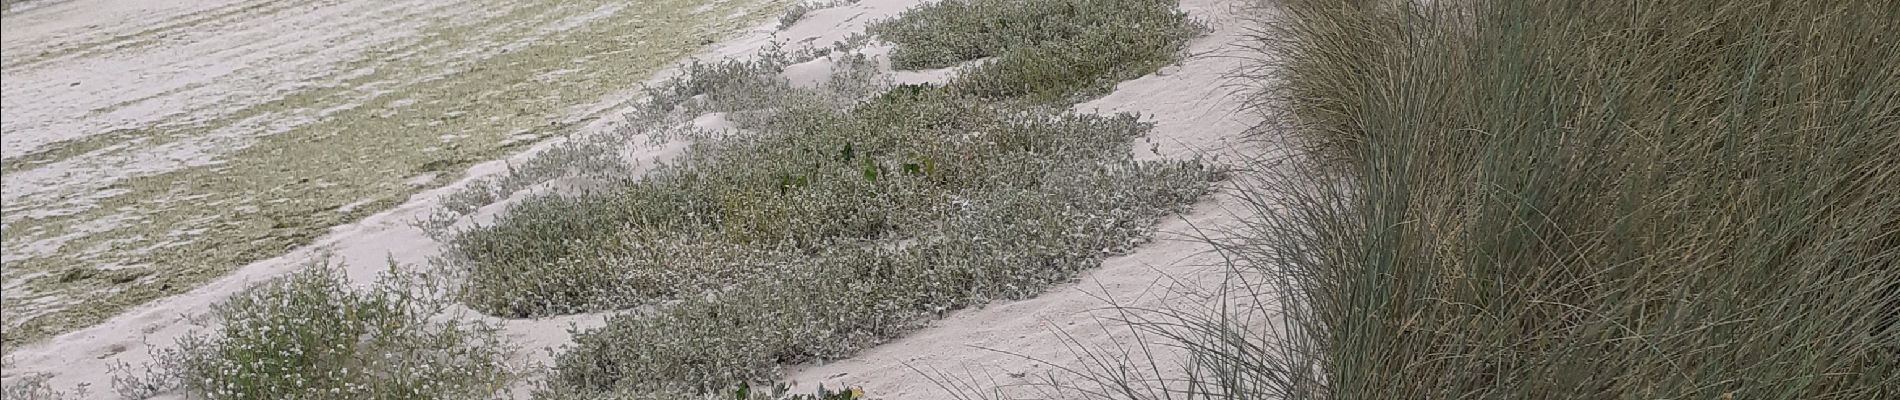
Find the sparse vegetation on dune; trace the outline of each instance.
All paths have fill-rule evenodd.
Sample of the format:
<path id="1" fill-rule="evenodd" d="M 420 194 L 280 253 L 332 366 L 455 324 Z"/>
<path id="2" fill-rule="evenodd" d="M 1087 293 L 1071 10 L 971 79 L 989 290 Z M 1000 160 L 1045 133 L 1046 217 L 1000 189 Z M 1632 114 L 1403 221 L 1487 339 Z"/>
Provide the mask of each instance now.
<path id="1" fill-rule="evenodd" d="M 1175 60 L 1186 44 L 1184 38 L 1194 36 L 1205 28 L 1175 9 L 1177 2 L 1161 0 L 1084 0 L 1056 1 L 945 0 L 871 27 L 869 32 L 898 46 L 890 56 L 894 66 L 901 69 L 943 68 L 970 61 L 989 59 L 987 63 L 966 71 L 951 85 L 955 91 L 983 98 L 1051 102 L 1071 101 L 1105 94 L 1118 82 L 1146 75 Z"/>
<path id="2" fill-rule="evenodd" d="M 695 142 L 683 156 L 634 180 L 616 181 L 579 196 L 547 195 L 517 203 L 492 224 L 452 234 L 453 261 L 470 271 L 469 302 L 490 313 L 523 316 L 654 306 L 651 311 L 613 317 L 606 328 L 580 334 L 577 346 L 560 356 L 544 398 L 655 397 L 720 393 L 738 383 L 771 381 L 781 365 L 840 358 L 921 326 L 942 313 L 996 299 L 1026 297 L 1145 240 L 1156 219 L 1203 196 L 1218 174 L 1195 162 L 1134 162 L 1127 147 L 1148 128 L 1133 116 L 1092 116 L 1050 108 L 1165 65 L 1197 29 L 1165 3 L 1137 2 L 1094 17 L 1107 21 L 1153 21 L 1180 29 L 1131 31 L 1135 24 L 1097 23 L 1050 33 L 1018 45 L 1059 50 L 1071 58 L 1140 56 L 1139 62 L 1101 70 L 1102 62 L 1060 63 L 1015 60 L 1017 49 L 998 49 L 1002 57 L 944 85 L 902 85 L 868 98 L 840 88 L 862 87 L 877 76 L 846 73 L 818 90 L 791 89 L 776 75 L 784 65 L 813 56 L 768 54 L 760 60 L 696 67 L 688 77 L 661 88 L 654 95 L 661 112 L 723 112 L 745 130 L 688 134 Z M 943 19 L 942 7 L 968 6 L 954 1 L 913 10 L 872 30 L 915 30 L 924 15 Z M 1051 1 L 974 3 L 983 7 L 1065 10 L 1073 18 L 1079 1 Z M 1107 51 L 1104 37 L 1139 38 L 1139 52 Z M 1018 81 L 1065 71 L 1081 79 L 1057 85 Z M 871 65 L 860 57 L 838 52 L 830 56 L 848 72 Z M 892 37 L 898 52 L 942 51 L 904 37 Z M 1004 13 L 965 14 L 964 24 L 997 24 Z M 1018 92 L 979 90 L 1007 83 L 1038 89 Z"/>
<path id="3" fill-rule="evenodd" d="M 1138 163 L 1128 160 L 1127 143 L 1146 128 L 1129 117 L 1021 114 L 925 93 L 917 98 L 884 97 L 851 113 L 854 118 L 906 115 L 905 122 L 875 117 L 864 128 L 835 127 L 825 132 L 867 131 L 888 137 L 860 137 L 848 151 L 835 138 L 802 129 L 756 134 L 770 147 L 798 151 L 799 146 L 772 142 L 791 139 L 834 143 L 820 158 L 840 157 L 827 172 L 760 174 L 740 202 L 711 202 L 711 248 L 748 249 L 771 256 L 739 260 L 675 255 L 656 270 L 727 280 L 676 286 L 697 292 L 654 316 L 620 317 L 604 329 L 583 336 L 578 347 L 561 357 L 561 388 L 711 390 L 739 381 L 771 379 L 779 364 L 838 358 L 920 326 L 944 312 L 999 299 L 1027 297 L 1143 240 L 1155 219 L 1203 194 L 1213 174 L 1194 163 Z M 916 154 L 920 161 L 847 161 L 854 151 L 870 159 Z M 934 120 L 923 115 L 963 115 L 955 120 Z M 932 143 L 931 136 L 966 138 Z M 935 130 L 921 124 L 948 123 Z"/>
<path id="4" fill-rule="evenodd" d="M 829 8 L 853 4 L 861 0 L 833 0 L 819 3 L 809 2 L 799 2 L 790 6 L 778 19 L 778 29 L 784 30 L 802 20 L 812 11 Z"/>
<path id="5" fill-rule="evenodd" d="M 511 349 L 503 342 L 495 327 L 448 314 L 450 285 L 439 275 L 400 271 L 393 266 L 377 285 L 364 290 L 351 289 L 338 269 L 319 263 L 293 275 L 269 281 L 216 305 L 210 315 L 218 327 L 185 335 L 174 346 L 155 351 L 152 365 L 122 365 L 112 388 L 125 398 L 140 399 L 173 392 L 200 399 L 457 399 L 488 397 L 511 381 L 514 371 L 508 366 Z"/>
<path id="6" fill-rule="evenodd" d="M 77 397 L 83 397 L 91 392 L 91 387 L 76 388 L 72 390 L 62 390 L 53 387 L 47 382 L 51 379 L 51 374 L 39 373 L 19 377 L 0 388 L 0 398 L 26 400 L 65 400 Z"/>
<path id="7" fill-rule="evenodd" d="M 1275 61 L 1259 79 L 1280 81 L 1259 99 L 1282 114 L 1305 163 L 1278 173 L 1247 177 L 1244 193 L 1258 215 L 1235 241 L 1219 243 L 1239 271 L 1283 279 L 1253 293 L 1258 305 L 1224 310 L 1231 314 L 1277 308 L 1292 328 L 1274 333 L 1213 314 L 1182 314 L 1145 325 L 1188 346 L 1202 375 L 1184 385 L 1210 397 L 1258 399 L 1648 398 L 1757 399 L 1879 399 L 1900 396 L 1900 215 L 1900 157 L 1900 45 L 1900 9 L 1885 0 L 1800 3 L 1745 0 L 1641 1 L 1594 7 L 1554 1 L 1350 2 L 1290 0 L 1260 43 Z"/>
<path id="8" fill-rule="evenodd" d="M 1281 118 L 1296 159 L 1252 159 L 1235 192 L 1256 213 L 1219 246 L 1253 302 L 1220 309 L 1122 315 L 1189 353 L 1189 376 L 1155 385 L 1101 369 L 1085 397 L 1289 399 L 1561 398 L 1880 399 L 1900 392 L 1900 200 L 1884 192 L 1900 183 L 1900 55 L 1900 7 L 1869 0 L 1809 4 L 1751 0 L 1639 1 L 1601 9 L 1547 1 L 1412 2 L 1288 0 L 1258 42 L 1263 52 L 1261 108 Z M 1196 161 L 1135 161 L 1127 147 L 1150 128 L 1134 116 L 1074 114 L 1069 105 L 1170 63 L 1200 28 L 1164 0 L 945 0 L 872 25 L 900 68 L 936 68 L 987 59 L 942 85 L 887 85 L 870 60 L 851 52 L 870 35 L 828 48 L 690 66 L 685 75 L 656 88 L 628 131 L 575 140 L 454 197 L 431 229 L 450 246 L 441 266 L 458 279 L 451 296 L 483 312 L 512 318 L 620 310 L 561 354 L 537 398 L 780 398 L 787 393 L 750 388 L 777 379 L 782 366 L 842 358 L 925 325 L 947 311 L 1033 295 L 1146 240 L 1154 222 L 1208 194 L 1227 173 Z M 483 394 L 505 375 L 492 331 L 437 321 L 416 291 L 447 288 L 423 275 L 365 292 L 345 290 L 336 275 L 319 268 L 254 290 L 216 309 L 226 326 L 213 336 L 192 336 L 161 360 L 174 375 L 123 379 L 126 388 L 162 389 L 169 381 L 210 397 L 234 387 L 253 397 L 305 392 L 314 376 L 354 384 L 324 388 L 452 389 Z M 617 153 L 633 135 L 691 142 L 680 156 L 637 175 Z M 517 200 L 492 222 L 466 227 L 461 217 L 516 192 L 578 173 L 586 183 Z M 824 57 L 837 75 L 814 89 L 780 78 L 788 66 Z M 712 114 L 738 130 L 702 130 L 687 122 Z M 849 400 L 864 396 L 854 389 L 798 397 Z M 352 348 L 390 357 L 353 358 L 320 348 Z M 27 380 L 8 393 L 45 392 Z M 453 372 L 403 381 L 404 372 Z"/>
<path id="9" fill-rule="evenodd" d="M 655 88 L 627 131 L 574 139 L 494 179 L 485 180 L 448 199 L 445 214 L 424 224 L 449 245 L 443 266 L 460 279 L 456 298 L 481 311 L 511 318 L 625 309 L 603 328 L 579 333 L 576 345 L 558 356 L 554 372 L 537 398 L 632 398 L 729 397 L 749 384 L 771 382 L 783 365 L 840 358 L 925 325 L 946 312 L 998 300 L 1031 296 L 1146 240 L 1155 221 L 1203 197 L 1223 174 L 1197 161 L 1136 162 L 1129 144 L 1150 128 L 1133 115 L 1100 116 L 1066 111 L 1070 103 L 1166 65 L 1198 29 L 1166 1 L 1040 0 L 955 2 L 912 10 L 878 28 L 915 31 L 921 15 L 944 18 L 941 6 L 1059 11 L 1038 18 L 1052 23 L 1085 16 L 1094 22 L 1062 25 L 1058 31 L 1018 30 L 1038 36 L 994 50 L 993 61 L 943 85 L 888 85 L 871 60 L 849 51 L 870 38 L 858 37 L 830 48 L 786 53 L 771 49 L 756 59 L 692 65 L 683 76 Z M 617 152 L 637 133 L 660 141 L 691 140 L 684 153 L 635 177 Z M 583 177 L 575 190 L 546 192 L 513 203 L 491 223 L 464 227 L 457 222 L 477 208 L 559 177 Z M 207 365 L 252 360 L 274 365 L 293 360 L 188 340 L 184 359 Z M 796 88 L 780 75 L 788 65 L 825 57 L 834 64 L 832 80 L 816 88 Z M 225 306 L 226 318 L 282 320 L 298 310 Z M 206 389 L 236 381 L 278 385 L 283 375 L 266 371 L 244 380 L 212 370 L 185 378 L 217 378 Z M 740 130 L 702 130 L 686 122 L 711 112 Z M 1012 13 L 963 14 L 963 24 L 1005 24 Z M 939 44 L 892 37 L 898 52 L 931 52 Z M 852 399 L 863 393 L 834 390 L 814 398 Z M 1080 13 L 1077 5 L 1127 6 Z M 934 21 L 934 25 L 975 32 L 952 21 Z"/>
<path id="10" fill-rule="evenodd" d="M 990 105 L 966 100 L 932 85 L 904 86 L 848 110 L 833 109 L 821 102 L 786 102 L 781 104 L 819 104 L 780 110 L 747 133 L 703 134 L 684 156 L 633 181 L 581 196 L 541 196 L 516 204 L 494 224 L 458 234 L 450 241 L 471 271 L 469 302 L 482 310 L 509 316 L 532 316 L 629 307 L 716 290 L 802 260 L 829 248 L 896 240 L 930 240 L 974 208 L 1018 194 L 1042 197 L 1056 190 L 1083 190 L 1074 185 L 1112 183 L 1116 178 L 1204 181 L 1195 165 L 1137 164 L 1117 154 L 1146 128 L 1129 116 L 1108 118 Z M 1135 192 L 1120 200 L 1154 199 L 1156 195 Z M 1194 192 L 1186 187 L 1165 184 L 1155 190 Z M 1037 199 L 1037 204 L 1071 199 Z"/>

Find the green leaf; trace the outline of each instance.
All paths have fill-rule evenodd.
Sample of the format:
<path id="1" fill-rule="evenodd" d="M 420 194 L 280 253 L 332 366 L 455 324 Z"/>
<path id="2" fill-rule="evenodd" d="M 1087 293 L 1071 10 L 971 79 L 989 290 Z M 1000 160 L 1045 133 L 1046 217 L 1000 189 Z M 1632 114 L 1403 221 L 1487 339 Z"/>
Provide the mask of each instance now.
<path id="1" fill-rule="evenodd" d="M 875 182 L 878 177 L 878 170 L 876 165 L 871 158 L 866 158 L 864 164 L 864 174 L 867 180 Z"/>

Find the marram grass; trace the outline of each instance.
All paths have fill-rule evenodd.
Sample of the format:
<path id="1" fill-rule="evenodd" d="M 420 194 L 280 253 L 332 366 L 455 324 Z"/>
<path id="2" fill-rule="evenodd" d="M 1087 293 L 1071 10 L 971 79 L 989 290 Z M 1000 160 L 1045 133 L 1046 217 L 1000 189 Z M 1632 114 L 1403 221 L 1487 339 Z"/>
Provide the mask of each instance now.
<path id="1" fill-rule="evenodd" d="M 1281 12 L 1257 40 L 1271 62 L 1258 71 L 1263 109 L 1277 112 L 1304 162 L 1239 179 L 1255 212 L 1237 240 L 1219 242 L 1238 272 L 1276 283 L 1252 292 L 1255 303 L 1145 323 L 1191 350 L 1196 379 L 1176 382 L 1195 396 L 1262 399 L 1885 399 L 1900 392 L 1900 202 L 1900 75 L 1900 5 L 1886 1 L 1790 2 L 1742 0 L 1644 1 L 1592 4 L 1551 1 L 1293 1 L 1277 4 Z M 1258 314 L 1269 310 L 1288 327 L 1271 332 L 1223 316 Z"/>

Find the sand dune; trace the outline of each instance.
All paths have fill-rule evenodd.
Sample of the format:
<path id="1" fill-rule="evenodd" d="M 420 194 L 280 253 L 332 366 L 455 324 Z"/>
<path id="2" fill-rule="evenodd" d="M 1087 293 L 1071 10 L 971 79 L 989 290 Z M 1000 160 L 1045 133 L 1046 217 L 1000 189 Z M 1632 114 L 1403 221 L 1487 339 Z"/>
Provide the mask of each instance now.
<path id="1" fill-rule="evenodd" d="M 480 62 L 480 51 L 506 43 L 465 43 L 463 49 L 439 48 L 413 39 L 417 19 L 471 21 L 491 16 L 451 2 L 346 2 L 306 5 L 229 1 L 196 1 L 127 10 L 131 2 L 75 1 L 7 18 L 7 158 L 24 157 L 76 134 L 110 134 L 115 127 L 163 125 L 172 121 L 217 119 L 272 100 L 273 94 L 324 80 L 350 80 L 347 58 L 409 40 L 406 50 Z M 1072 285 L 1056 288 L 1037 298 L 957 312 L 922 331 L 848 359 L 797 368 L 788 378 L 804 386 L 860 385 L 879 398 L 955 399 L 922 370 L 1016 385 L 1082 362 L 1071 345 L 1105 348 L 1139 339 L 1104 324 L 1103 308 L 1114 305 L 1153 306 L 1205 300 L 1194 293 L 1221 283 L 1223 273 L 1209 247 L 1190 237 L 1198 229 L 1217 229 L 1234 221 L 1230 200 L 1218 195 L 1181 218 L 1163 223 L 1159 240 L 1108 262 Z M 55 388 L 91 385 L 93 397 L 108 398 L 112 364 L 148 362 L 148 351 L 196 328 L 192 318 L 237 291 L 326 257 L 341 265 L 354 282 L 366 283 L 390 264 L 424 265 L 442 250 L 415 222 L 436 212 L 448 194 L 559 143 L 557 138 L 513 149 L 515 153 L 423 181 L 445 181 L 438 187 L 415 191 L 393 207 L 332 228 L 306 245 L 223 274 L 194 289 L 136 306 L 96 324 L 19 347 L 6 356 L 6 378 L 46 372 Z M 1254 10 L 1237 0 L 1185 0 L 1181 8 L 1213 28 L 1208 35 L 1192 40 L 1188 58 L 1153 75 L 1122 83 L 1110 95 L 1076 106 L 1080 112 L 1136 112 L 1158 125 L 1146 142 L 1128 150 L 1143 158 L 1222 157 L 1246 146 L 1240 137 L 1260 121 L 1223 77 L 1246 64 L 1235 52 Z M 789 27 L 757 21 L 734 38 L 699 47 L 693 59 L 744 58 L 775 42 L 795 46 L 826 46 L 922 2 L 918 0 L 868 0 L 813 11 Z M 45 206 L 29 201 L 38 192 L 97 190 L 137 169 L 138 151 L 182 151 L 156 147 L 65 159 L 7 176 L 8 213 Z M 501 322 L 510 340 L 523 348 L 521 365 L 548 362 L 545 350 L 569 343 L 568 326 L 597 326 L 601 314 L 506 321 L 469 313 L 457 316 Z M 610 131 L 639 98 L 629 88 L 569 102 L 560 116 L 550 117 L 584 133 Z M 580 28 L 618 9 L 598 8 L 546 17 L 537 27 L 551 34 Z M 825 59 L 788 67 L 784 77 L 796 83 L 823 81 L 832 70 Z M 217 35 L 166 26 L 181 15 L 208 15 L 218 27 L 239 34 Z M 207 165 L 218 163 L 216 155 L 247 139 L 215 140 L 216 129 L 197 146 Z M 344 107 L 364 106 L 386 86 L 368 82 L 348 90 Z M 178 32 L 153 45 L 101 39 L 122 32 Z M 891 71 L 899 83 L 942 81 L 957 71 Z M 678 147 L 637 148 L 626 156 L 642 159 L 666 158 Z M 63 90 L 67 80 L 126 90 Z M 312 33 L 291 38 L 269 34 L 287 26 Z M 445 78 L 416 73 L 406 84 L 424 84 Z M 505 209 L 505 201 L 483 207 L 476 218 Z M 250 125 L 233 124 L 240 136 L 258 134 Z M 258 120 L 297 119 L 285 114 L 259 114 Z M 642 77 L 649 83 L 675 72 L 665 70 Z M 879 57 L 889 48 L 873 46 L 859 51 Z M 24 251 L 9 237 L 8 255 Z M 241 13 L 267 13 L 272 17 L 240 18 Z M 77 93 L 108 93 L 115 97 L 85 97 Z M 120 49 L 105 55 L 92 55 L 99 48 Z M 104 26 L 82 26 L 73 21 L 97 21 Z M 137 46 L 154 46 L 165 51 L 137 51 Z M 706 124 L 718 125 L 719 116 L 705 116 Z M 92 115 L 86 118 L 56 118 L 52 115 Z M 157 68 L 129 75 L 124 69 Z M 525 384 L 511 393 L 525 398 Z M 521 47 L 539 42 L 522 38 Z"/>

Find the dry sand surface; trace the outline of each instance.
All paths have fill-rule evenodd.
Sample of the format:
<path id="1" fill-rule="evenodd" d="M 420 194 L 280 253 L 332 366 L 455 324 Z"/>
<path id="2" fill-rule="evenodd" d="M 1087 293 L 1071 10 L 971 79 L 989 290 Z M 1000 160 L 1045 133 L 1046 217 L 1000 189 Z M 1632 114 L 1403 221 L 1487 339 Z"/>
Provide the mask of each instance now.
<path id="1" fill-rule="evenodd" d="M 11 302 L 59 296 L 42 293 L 12 294 L 47 270 L 12 271 L 14 256 L 81 257 L 61 248 L 41 251 L 51 234 L 15 237 L 16 211 L 99 206 L 83 194 L 109 192 L 112 182 L 230 164 L 227 156 L 333 117 L 323 109 L 388 109 L 365 118 L 401 119 L 402 109 L 428 101 L 414 88 L 453 83 L 458 70 L 506 65 L 483 64 L 504 47 L 589 38 L 561 36 L 626 11 L 604 1 L 516 6 L 574 10 L 517 28 L 496 26 L 509 7 L 476 7 L 477 0 L 289 2 L 192 0 L 152 6 L 138 1 L 74 0 L 6 18 L 6 158 L 23 166 L 7 166 L 8 326 L 29 313 L 48 313 L 39 304 L 73 304 L 49 300 L 16 310 Z M 494 102 L 530 101 L 546 112 L 539 119 L 498 129 L 483 152 L 473 152 L 429 172 L 405 171 L 333 183 L 401 186 L 380 195 L 356 223 L 332 219 L 310 244 L 205 278 L 200 286 L 117 312 L 102 322 L 22 346 L 6 355 L 5 378 L 48 372 L 56 389 L 89 384 L 93 397 L 110 398 L 110 365 L 149 361 L 148 351 L 196 328 L 192 318 L 242 288 L 327 257 L 343 267 L 352 281 L 365 285 L 391 262 L 424 266 L 440 247 L 411 222 L 437 211 L 446 195 L 478 178 L 495 174 L 560 140 L 538 140 L 562 129 L 598 132 L 614 129 L 615 116 L 637 100 L 632 91 L 589 92 L 575 89 L 559 99 L 526 100 L 495 94 Z M 1082 363 L 1071 345 L 1106 349 L 1134 338 L 1103 321 L 1111 304 L 1153 307 L 1205 300 L 1192 293 L 1219 284 L 1224 276 L 1209 248 L 1187 237 L 1197 229 L 1216 229 L 1234 222 L 1232 200 L 1218 195 L 1181 218 L 1164 223 L 1159 240 L 1038 298 L 959 312 L 931 327 L 846 360 L 795 368 L 789 377 L 803 387 L 861 385 L 875 398 L 956 399 L 921 369 L 981 381 L 982 386 L 1015 384 Z M 1253 10 L 1239 0 L 1184 0 L 1182 8 L 1214 29 L 1191 42 L 1189 58 L 1154 75 L 1123 83 L 1107 97 L 1076 106 L 1083 111 L 1140 113 L 1157 124 L 1148 141 L 1130 149 L 1143 157 L 1219 157 L 1243 146 L 1240 137 L 1259 121 L 1222 77 L 1247 64 L 1236 53 Z M 702 59 L 746 56 L 773 43 L 824 46 L 922 2 L 918 0 L 866 0 L 815 11 L 784 30 L 754 17 L 735 39 L 692 45 Z M 569 342 L 568 327 L 599 325 L 602 314 L 531 320 L 496 320 L 522 352 L 520 364 L 546 363 L 548 350 Z M 629 89 L 656 76 L 629 65 L 593 65 L 583 61 L 552 75 Z M 463 29 L 513 29 L 525 39 L 439 44 L 416 36 L 443 26 L 468 37 L 492 37 Z M 49 161 L 38 162 L 34 155 L 92 135 L 139 135 Z M 421 56 L 443 57 L 442 70 L 387 73 L 388 65 Z M 497 110 L 454 110 L 465 98 L 443 98 L 426 111 L 484 120 Z M 831 70 L 822 60 L 787 68 L 787 80 L 819 81 Z M 309 90 L 325 90 L 315 104 L 248 111 Z M 941 81 L 955 70 L 893 73 L 899 82 Z M 761 15 L 752 4 L 710 8 L 721 18 Z M 665 158 L 678 147 L 637 149 L 632 158 Z M 185 19 L 214 19 L 216 26 L 165 28 Z M 477 219 L 507 207 L 505 201 L 481 208 Z M 450 133 L 431 134 L 436 146 L 451 146 Z M 52 167 L 51 178 L 14 177 Z M 187 137 L 164 132 L 173 126 L 190 126 Z M 395 74 L 370 81 L 351 77 L 355 74 Z M 717 127 L 719 116 L 706 116 L 695 123 Z M 295 26 L 299 35 L 270 34 Z M 70 43 L 105 43 L 73 50 Z M 606 76 L 638 73 L 633 81 Z M 206 34 L 214 29 L 252 34 Z M 212 200 L 257 200 L 209 195 Z M 1179 362 L 1163 351 L 1162 364 Z M 525 398 L 525 384 L 511 393 Z M 329 207 L 356 204 L 355 197 Z M 119 223 L 145 221 L 134 215 Z"/>

